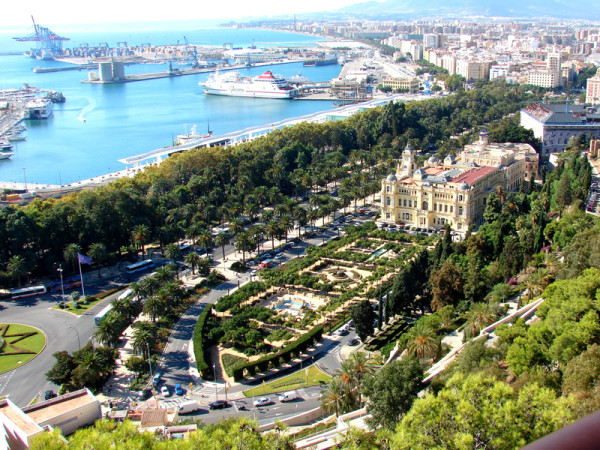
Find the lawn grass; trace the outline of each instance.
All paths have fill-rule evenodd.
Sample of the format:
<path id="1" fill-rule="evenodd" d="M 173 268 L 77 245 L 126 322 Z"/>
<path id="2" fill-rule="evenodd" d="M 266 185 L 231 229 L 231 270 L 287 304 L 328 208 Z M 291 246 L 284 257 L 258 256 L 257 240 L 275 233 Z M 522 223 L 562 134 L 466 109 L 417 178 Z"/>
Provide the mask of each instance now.
<path id="1" fill-rule="evenodd" d="M 79 305 L 78 309 L 74 307 L 74 302 L 70 302 L 66 303 L 66 307 L 62 308 L 58 306 L 54 306 L 53 309 L 55 309 L 63 311 L 67 311 L 76 315 L 80 315 L 84 313 L 89 309 L 109 296 L 120 290 L 123 290 L 127 288 L 127 286 L 123 286 L 123 287 L 111 289 L 97 294 L 93 296 L 88 296 L 88 299 L 93 299 L 88 303 L 84 305 L 80 299 L 78 303 Z"/>
<path id="2" fill-rule="evenodd" d="M 28 362 L 43 350 L 46 344 L 46 337 L 39 329 L 29 326 L 17 324 L 0 324 L 0 334 L 6 343 L 4 347 L 0 352 L 0 374 L 14 369 Z M 9 336 L 12 335 L 31 332 L 36 333 L 23 339 L 22 336 Z M 30 351 L 33 353 L 18 354 L 10 355 L 11 352 L 21 351 L 20 350 Z"/>
<path id="3" fill-rule="evenodd" d="M 261 396 L 273 393 L 282 392 L 293 390 L 303 387 L 322 385 L 328 384 L 332 378 L 319 369 L 316 365 L 313 365 L 308 368 L 308 380 L 307 382 L 306 368 L 282 378 L 248 390 L 243 392 L 246 397 Z"/>

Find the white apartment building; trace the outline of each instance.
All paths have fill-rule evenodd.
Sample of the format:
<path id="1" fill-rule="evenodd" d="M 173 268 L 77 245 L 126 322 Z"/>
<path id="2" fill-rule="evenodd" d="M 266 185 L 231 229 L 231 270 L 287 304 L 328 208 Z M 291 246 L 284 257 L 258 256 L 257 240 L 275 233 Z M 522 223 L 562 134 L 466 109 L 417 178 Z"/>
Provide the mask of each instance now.
<path id="1" fill-rule="evenodd" d="M 586 103 L 591 104 L 600 104 L 600 69 L 594 77 L 587 79 L 586 98 Z"/>

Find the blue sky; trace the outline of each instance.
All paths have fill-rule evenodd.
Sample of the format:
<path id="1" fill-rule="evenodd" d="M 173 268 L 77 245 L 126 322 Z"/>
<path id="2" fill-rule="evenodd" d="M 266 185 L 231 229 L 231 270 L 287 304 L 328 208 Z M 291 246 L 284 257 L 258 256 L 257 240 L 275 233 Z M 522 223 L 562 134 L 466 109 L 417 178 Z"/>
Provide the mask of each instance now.
<path id="1" fill-rule="evenodd" d="M 13 29 L 26 28 L 31 25 L 31 15 L 41 24 L 48 27 L 59 24 L 73 24 L 146 21 L 195 19 L 200 20 L 215 19 L 232 20 L 252 16 L 278 16 L 310 12 L 335 10 L 341 7 L 359 2 L 361 0 L 303 0 L 299 1 L 273 0 L 231 0 L 224 2 L 212 0 L 171 0 L 164 2 L 152 2 L 137 0 L 103 0 L 99 1 L 65 0 L 9 0 L 3 2 L 0 18 L 0 27 Z"/>

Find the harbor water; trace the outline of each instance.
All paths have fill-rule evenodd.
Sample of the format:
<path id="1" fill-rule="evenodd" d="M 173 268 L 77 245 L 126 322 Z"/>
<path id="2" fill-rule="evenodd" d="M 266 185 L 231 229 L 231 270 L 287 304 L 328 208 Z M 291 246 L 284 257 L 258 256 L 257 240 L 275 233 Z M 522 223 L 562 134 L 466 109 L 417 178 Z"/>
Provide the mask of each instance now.
<path id="1" fill-rule="evenodd" d="M 13 143 L 15 155 L 11 159 L 0 161 L 0 181 L 26 182 L 62 185 L 126 168 L 117 159 L 142 153 L 171 144 L 176 136 L 190 130 L 196 124 L 198 133 L 205 133 L 208 127 L 216 135 L 304 115 L 333 108 L 333 101 L 277 100 L 211 96 L 205 95 L 198 83 L 207 79 L 208 73 L 127 83 L 103 85 L 80 83 L 89 76 L 87 70 L 44 73 L 31 72 L 34 67 L 65 66 L 62 62 L 36 60 L 19 55 L 0 57 L 0 89 L 19 88 L 24 83 L 40 88 L 61 91 L 66 98 L 66 103 L 54 105 L 54 113 L 48 120 L 27 120 L 27 140 Z M 100 40 L 115 48 L 118 41 L 127 41 L 130 46 L 148 42 L 155 45 L 183 43 L 183 35 L 192 44 L 221 46 L 231 42 L 235 47 L 258 46 L 312 46 L 319 40 L 314 36 L 263 30 L 238 29 L 174 31 L 170 30 L 127 32 L 112 31 L 102 34 L 81 33 L 69 35 L 68 48 L 85 42 L 95 46 Z M 300 73 L 315 82 L 326 81 L 338 76 L 341 66 L 303 67 L 301 62 L 243 69 L 248 76 L 258 75 L 267 69 L 289 78 Z M 165 71 L 169 67 L 165 64 L 126 65 L 126 74 Z M 0 52 L 25 51 L 28 44 L 11 41 L 9 35 L 3 33 L 0 37 Z M 57 29 L 56 34 L 65 34 Z"/>

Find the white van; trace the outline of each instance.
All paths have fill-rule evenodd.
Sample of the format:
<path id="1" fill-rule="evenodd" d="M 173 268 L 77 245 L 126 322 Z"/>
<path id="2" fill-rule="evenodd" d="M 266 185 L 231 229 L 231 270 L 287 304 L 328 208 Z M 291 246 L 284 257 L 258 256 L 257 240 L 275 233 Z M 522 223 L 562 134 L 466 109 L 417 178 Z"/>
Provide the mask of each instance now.
<path id="1" fill-rule="evenodd" d="M 283 393 L 279 395 L 279 401 L 281 402 L 285 402 L 292 401 L 298 398 L 296 391 L 289 391 Z"/>
<path id="2" fill-rule="evenodd" d="M 178 405 L 178 413 L 181 414 L 185 414 L 194 412 L 198 411 L 199 408 L 197 402 L 194 400 L 191 400 L 183 402 L 182 403 Z"/>

